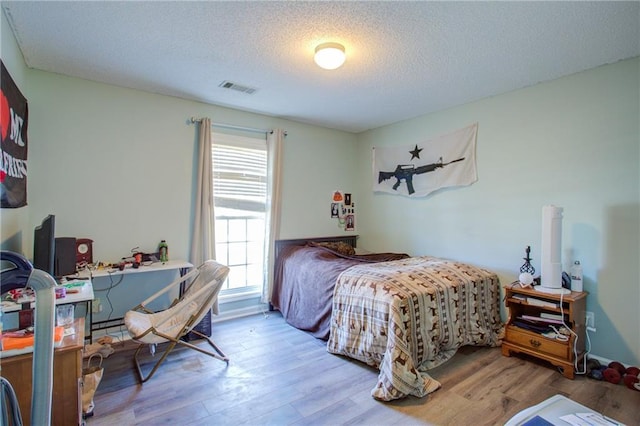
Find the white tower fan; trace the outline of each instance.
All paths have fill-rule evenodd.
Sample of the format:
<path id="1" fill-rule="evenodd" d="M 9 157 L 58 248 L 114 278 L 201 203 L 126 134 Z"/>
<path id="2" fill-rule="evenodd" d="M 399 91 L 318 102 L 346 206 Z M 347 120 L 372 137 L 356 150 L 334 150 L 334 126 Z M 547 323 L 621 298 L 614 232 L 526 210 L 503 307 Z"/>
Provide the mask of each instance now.
<path id="1" fill-rule="evenodd" d="M 562 287 L 561 238 L 562 240 L 562 216 L 563 208 L 552 205 L 545 205 L 542 210 L 542 230 L 541 253 L 541 267 L 540 286 L 535 287 L 536 291 L 555 294 L 567 294 L 571 291 Z"/>

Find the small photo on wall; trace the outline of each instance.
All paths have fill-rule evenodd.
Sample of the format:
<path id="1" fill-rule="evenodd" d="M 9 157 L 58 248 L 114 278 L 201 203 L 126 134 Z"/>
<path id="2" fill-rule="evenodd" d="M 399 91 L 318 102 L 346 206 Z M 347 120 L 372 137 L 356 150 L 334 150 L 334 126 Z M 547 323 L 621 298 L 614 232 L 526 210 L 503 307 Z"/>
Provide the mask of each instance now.
<path id="1" fill-rule="evenodd" d="M 344 198 L 345 196 L 345 205 L 350 206 L 352 203 L 351 198 L 351 194 L 349 193 L 345 193 Z"/>
<path id="2" fill-rule="evenodd" d="M 341 208 L 342 210 L 341 203 L 331 203 L 331 217 L 334 218 L 338 218 L 340 213 Z"/>
<path id="3" fill-rule="evenodd" d="M 345 230 L 349 231 L 353 231 L 355 228 L 355 215 L 351 214 L 348 214 L 346 217 Z"/>

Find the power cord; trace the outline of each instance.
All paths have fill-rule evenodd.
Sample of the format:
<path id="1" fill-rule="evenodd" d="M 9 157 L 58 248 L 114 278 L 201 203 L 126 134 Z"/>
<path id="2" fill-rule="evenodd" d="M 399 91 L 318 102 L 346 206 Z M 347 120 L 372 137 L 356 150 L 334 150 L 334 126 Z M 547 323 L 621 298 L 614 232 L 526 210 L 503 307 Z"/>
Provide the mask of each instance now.
<path id="1" fill-rule="evenodd" d="M 560 306 L 561 320 L 564 327 L 567 330 L 574 336 L 573 348 L 574 356 L 574 362 L 575 374 L 582 375 L 587 374 L 587 356 L 590 352 L 591 348 L 591 344 L 589 336 L 587 330 L 585 330 L 585 334 L 588 345 L 584 354 L 583 359 L 583 369 L 584 370 L 580 371 L 578 365 L 578 360 L 577 345 L 579 337 L 573 330 L 573 329 L 566 324 L 564 315 L 563 298 L 563 293 L 560 293 Z"/>
<path id="2" fill-rule="evenodd" d="M 123 282 L 124 274 L 121 274 L 119 279 L 115 284 L 113 281 L 113 276 L 110 272 L 109 274 L 110 280 L 110 285 L 106 292 L 106 297 L 108 304 L 109 302 L 110 311 L 107 317 L 107 320 L 110 320 L 114 310 L 112 302 L 110 298 L 110 294 L 111 290 L 119 285 Z"/>
<path id="3" fill-rule="evenodd" d="M 121 274 L 118 281 L 114 283 L 112 271 L 107 273 L 110 279 L 110 283 L 108 287 L 104 288 L 94 288 L 94 292 L 106 292 L 105 296 L 110 308 L 109 316 L 107 316 L 107 320 L 110 320 L 114 310 L 112 302 L 110 298 L 110 291 L 118 286 L 123 282 L 124 274 Z M 89 277 L 93 278 L 93 275 L 91 273 Z"/>

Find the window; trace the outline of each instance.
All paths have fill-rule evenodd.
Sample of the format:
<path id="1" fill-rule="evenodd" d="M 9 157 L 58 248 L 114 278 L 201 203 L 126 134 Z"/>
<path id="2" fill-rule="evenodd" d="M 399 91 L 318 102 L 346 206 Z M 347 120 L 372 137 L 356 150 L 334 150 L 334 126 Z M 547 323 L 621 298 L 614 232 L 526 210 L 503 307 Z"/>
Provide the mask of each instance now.
<path id="1" fill-rule="evenodd" d="M 216 258 L 230 267 L 230 273 L 220 294 L 235 294 L 261 292 L 263 283 L 266 194 L 267 186 L 267 149 L 265 140 L 217 133 L 212 135 L 213 143 L 212 151 L 214 207 L 215 215 L 215 240 Z"/>

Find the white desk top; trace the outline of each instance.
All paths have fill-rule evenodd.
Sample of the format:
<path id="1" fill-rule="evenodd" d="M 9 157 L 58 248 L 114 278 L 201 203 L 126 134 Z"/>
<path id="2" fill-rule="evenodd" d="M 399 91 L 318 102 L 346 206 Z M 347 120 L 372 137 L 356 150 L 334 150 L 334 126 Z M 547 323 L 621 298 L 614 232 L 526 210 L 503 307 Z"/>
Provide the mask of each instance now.
<path id="1" fill-rule="evenodd" d="M 170 260 L 166 262 L 155 262 L 148 265 L 144 263 L 139 268 L 134 268 L 129 265 L 122 271 L 118 269 L 105 269 L 87 270 L 79 271 L 79 277 L 86 277 L 82 279 L 97 278 L 118 275 L 150 272 L 168 270 L 175 270 L 185 268 L 193 268 L 192 264 L 183 260 Z"/>
<path id="2" fill-rule="evenodd" d="M 55 305 L 75 303 L 86 302 L 94 299 L 94 295 L 92 283 L 89 281 L 83 281 L 85 285 L 74 285 L 81 281 L 69 281 L 66 285 L 62 284 L 59 286 L 67 286 L 68 289 L 79 289 L 79 292 L 75 293 L 71 293 L 67 292 L 66 296 L 55 300 Z M 16 312 L 21 309 L 22 303 L 31 303 L 31 307 L 35 307 L 34 299 L 33 297 L 22 301 L 21 299 L 19 304 L 6 300 L 1 301 L 2 307 L 3 313 Z"/>

